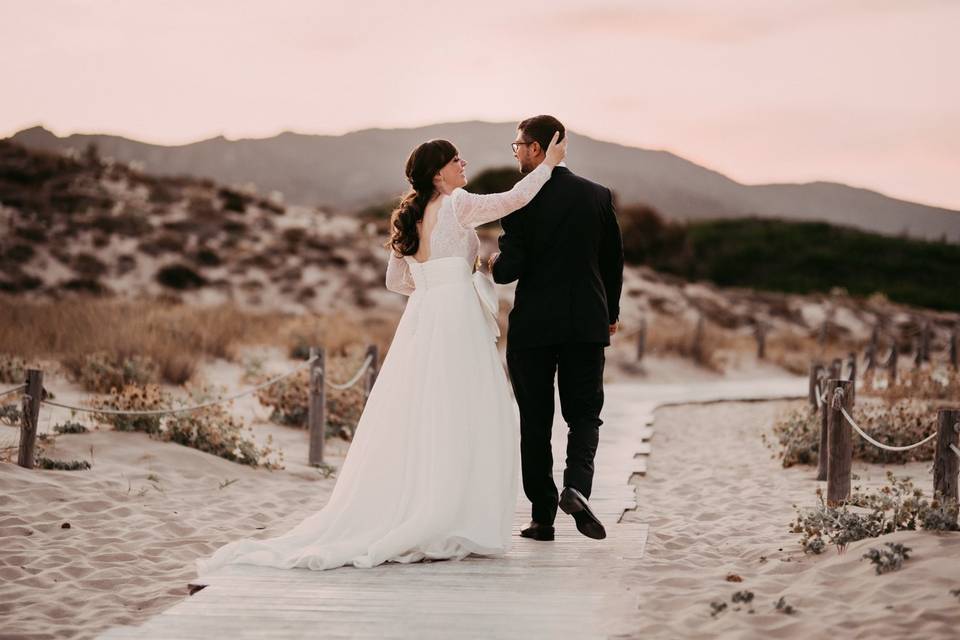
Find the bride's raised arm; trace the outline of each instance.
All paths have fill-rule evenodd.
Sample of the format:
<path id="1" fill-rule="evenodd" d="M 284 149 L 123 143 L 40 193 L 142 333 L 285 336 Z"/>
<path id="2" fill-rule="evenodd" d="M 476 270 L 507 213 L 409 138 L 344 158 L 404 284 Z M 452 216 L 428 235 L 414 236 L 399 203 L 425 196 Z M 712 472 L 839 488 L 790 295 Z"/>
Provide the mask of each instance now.
<path id="1" fill-rule="evenodd" d="M 546 153 L 546 157 L 542 163 L 506 192 L 491 194 L 473 194 L 461 188 L 455 189 L 451 194 L 453 209 L 461 225 L 471 228 L 499 219 L 527 205 L 549 179 L 553 169 L 565 156 L 566 140 L 558 144 L 557 140 L 558 134 L 555 134 Z"/>

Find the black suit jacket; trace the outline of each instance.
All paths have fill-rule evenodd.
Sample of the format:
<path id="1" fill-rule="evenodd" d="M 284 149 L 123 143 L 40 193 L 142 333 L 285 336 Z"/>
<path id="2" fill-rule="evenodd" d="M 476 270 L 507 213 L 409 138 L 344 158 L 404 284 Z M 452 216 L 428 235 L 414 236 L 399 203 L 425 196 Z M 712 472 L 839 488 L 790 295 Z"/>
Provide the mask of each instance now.
<path id="1" fill-rule="evenodd" d="M 549 180 L 529 204 L 501 220 L 503 232 L 499 240 L 500 255 L 493 265 L 492 274 L 496 283 L 505 284 L 518 279 L 514 305 L 509 317 L 508 350 L 513 350 L 573 342 L 610 343 L 609 326 L 618 320 L 623 270 L 623 248 L 611 191 L 607 188 L 575 175 L 565 167 L 555 167 Z"/>

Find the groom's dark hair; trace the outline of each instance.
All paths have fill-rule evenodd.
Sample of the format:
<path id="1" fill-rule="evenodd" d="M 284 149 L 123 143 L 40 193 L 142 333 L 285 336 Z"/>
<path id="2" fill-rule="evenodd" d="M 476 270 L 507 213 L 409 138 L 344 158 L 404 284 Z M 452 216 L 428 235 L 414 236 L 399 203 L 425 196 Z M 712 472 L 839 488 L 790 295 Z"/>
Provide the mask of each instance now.
<path id="1" fill-rule="evenodd" d="M 565 126 L 556 118 L 549 115 L 538 115 L 527 119 L 519 123 L 517 128 L 524 136 L 530 142 L 534 141 L 538 142 L 543 152 L 545 153 L 556 131 L 560 132 L 558 142 L 563 140 L 565 136 Z"/>

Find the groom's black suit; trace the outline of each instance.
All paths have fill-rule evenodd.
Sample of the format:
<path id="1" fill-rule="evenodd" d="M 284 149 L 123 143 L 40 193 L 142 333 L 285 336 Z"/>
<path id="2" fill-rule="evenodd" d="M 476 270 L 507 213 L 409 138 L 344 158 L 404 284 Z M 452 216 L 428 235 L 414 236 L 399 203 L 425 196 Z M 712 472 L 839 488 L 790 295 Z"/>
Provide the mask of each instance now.
<path id="1" fill-rule="evenodd" d="M 610 345 L 609 326 L 618 320 L 623 267 L 623 247 L 610 190 L 576 175 L 560 165 L 530 204 L 501 220 L 500 254 L 491 269 L 494 280 L 502 285 L 519 279 L 509 320 L 507 358 L 512 383 L 520 411 L 523 488 L 532 505 L 532 520 L 545 526 L 554 524 L 559 495 L 552 474 L 553 461 L 550 440 L 554 411 L 554 379 L 557 375 L 562 414 L 569 427 L 564 483 L 590 498 L 603 399 L 604 347 Z"/>

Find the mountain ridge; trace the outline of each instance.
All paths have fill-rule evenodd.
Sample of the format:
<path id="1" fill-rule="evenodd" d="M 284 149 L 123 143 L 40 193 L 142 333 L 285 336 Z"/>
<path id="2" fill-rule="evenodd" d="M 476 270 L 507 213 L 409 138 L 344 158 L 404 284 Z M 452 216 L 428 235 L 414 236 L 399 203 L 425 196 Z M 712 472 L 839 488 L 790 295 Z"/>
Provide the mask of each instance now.
<path id="1" fill-rule="evenodd" d="M 53 151 L 82 150 L 87 144 L 96 144 L 102 156 L 135 163 L 158 175 L 195 175 L 231 184 L 255 185 L 260 191 L 281 191 L 287 202 L 353 211 L 398 196 L 406 187 L 401 168 L 410 150 L 421 141 L 435 137 L 450 138 L 470 162 L 473 175 L 486 168 L 510 166 L 514 163 L 508 144 L 515 132 L 515 123 L 492 123 L 473 120 L 406 128 L 370 128 L 339 135 L 307 134 L 287 130 L 270 137 L 229 140 L 222 135 L 177 146 L 155 145 L 116 135 L 75 133 L 61 138 L 39 125 L 18 132 L 10 138 L 29 147 Z M 614 189 L 621 204 L 644 203 L 657 209 L 668 219 L 736 218 L 754 216 L 793 220 L 823 221 L 886 234 L 960 242 L 960 212 L 891 197 L 870 189 L 829 181 L 746 185 L 666 150 L 638 148 L 572 133 L 571 162 L 578 172 Z"/>

